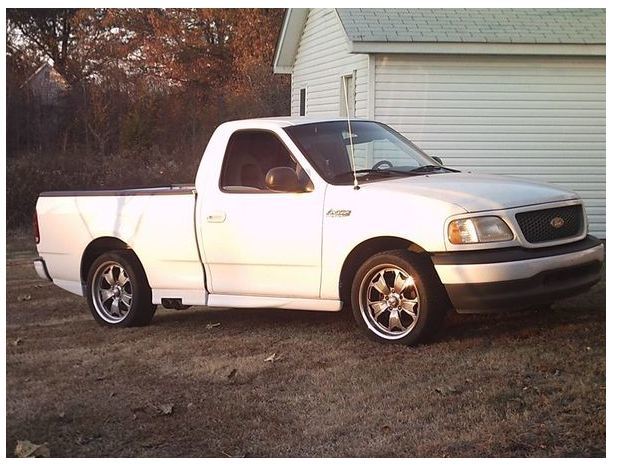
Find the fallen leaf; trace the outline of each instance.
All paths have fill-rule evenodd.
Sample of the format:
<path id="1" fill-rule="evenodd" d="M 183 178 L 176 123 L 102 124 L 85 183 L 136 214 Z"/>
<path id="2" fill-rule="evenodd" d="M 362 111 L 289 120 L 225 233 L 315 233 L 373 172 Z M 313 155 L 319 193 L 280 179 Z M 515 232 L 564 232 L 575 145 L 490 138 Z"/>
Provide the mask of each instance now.
<path id="1" fill-rule="evenodd" d="M 269 362 L 273 363 L 274 362 L 282 359 L 282 356 L 278 356 L 277 353 L 273 353 L 268 357 L 264 359 L 264 362 Z"/>
<path id="2" fill-rule="evenodd" d="M 19 295 L 17 298 L 18 301 L 28 301 L 32 299 L 31 295 L 27 294 L 23 295 Z"/>
<path id="3" fill-rule="evenodd" d="M 15 452 L 16 457 L 22 458 L 43 457 L 50 457 L 50 453 L 49 449 L 45 444 L 39 445 L 33 443 L 27 440 L 18 440 L 16 445 Z"/>
<path id="4" fill-rule="evenodd" d="M 442 386 L 444 387 L 439 387 L 435 388 L 435 391 L 442 395 L 444 395 L 455 394 L 459 392 L 457 389 L 451 386 Z"/>
<path id="5" fill-rule="evenodd" d="M 172 414 L 174 408 L 173 404 L 162 404 L 158 406 L 157 407 L 161 414 L 167 416 Z"/>
<path id="6" fill-rule="evenodd" d="M 15 346 L 19 345 L 22 341 L 22 339 L 18 337 L 19 338 L 17 338 L 11 343 Z"/>
<path id="7" fill-rule="evenodd" d="M 206 325 L 206 329 L 212 329 L 220 326 L 222 324 L 218 322 L 219 323 L 209 323 Z"/>

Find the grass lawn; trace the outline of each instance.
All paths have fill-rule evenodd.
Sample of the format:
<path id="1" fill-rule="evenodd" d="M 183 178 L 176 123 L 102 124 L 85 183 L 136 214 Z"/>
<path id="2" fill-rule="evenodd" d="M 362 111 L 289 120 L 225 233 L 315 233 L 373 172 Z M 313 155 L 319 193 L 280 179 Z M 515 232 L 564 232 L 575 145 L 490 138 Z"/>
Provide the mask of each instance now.
<path id="1" fill-rule="evenodd" d="M 28 234 L 10 233 L 7 238 L 7 454 L 12 456 L 18 439 L 48 445 L 52 456 L 544 456 L 606 456 L 605 283 L 598 284 L 587 294 L 557 303 L 551 311 L 533 311 L 493 315 L 451 316 L 434 342 L 413 348 L 379 344 L 366 339 L 356 327 L 349 309 L 339 313 L 191 308 L 185 311 L 158 310 L 151 327 L 115 330 L 99 327 L 90 315 L 85 300 L 38 279 L 30 262 L 35 253 Z"/>

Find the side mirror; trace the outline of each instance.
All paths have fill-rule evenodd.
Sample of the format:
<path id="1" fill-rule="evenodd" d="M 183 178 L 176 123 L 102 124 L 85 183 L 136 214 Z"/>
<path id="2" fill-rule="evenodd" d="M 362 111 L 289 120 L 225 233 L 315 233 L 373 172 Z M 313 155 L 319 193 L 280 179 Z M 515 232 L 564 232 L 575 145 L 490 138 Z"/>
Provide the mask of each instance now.
<path id="1" fill-rule="evenodd" d="M 296 172 L 291 167 L 275 167 L 269 170 L 265 178 L 265 183 L 268 189 L 280 192 L 301 192 L 306 191 L 298 177 Z"/>
<path id="2" fill-rule="evenodd" d="M 438 156 L 431 156 L 435 161 L 441 165 L 444 165 L 442 159 Z"/>

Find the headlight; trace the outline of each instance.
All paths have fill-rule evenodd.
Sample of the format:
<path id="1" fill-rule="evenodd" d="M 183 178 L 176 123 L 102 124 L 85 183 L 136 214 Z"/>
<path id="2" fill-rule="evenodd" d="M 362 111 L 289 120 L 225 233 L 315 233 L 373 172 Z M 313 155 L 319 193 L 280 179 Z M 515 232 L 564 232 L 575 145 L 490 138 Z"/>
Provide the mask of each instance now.
<path id="1" fill-rule="evenodd" d="M 449 241 L 453 244 L 463 244 L 493 242 L 513 240 L 513 233 L 506 223 L 501 218 L 494 216 L 487 216 L 485 217 L 476 217 L 465 219 L 460 219 L 450 222 L 448 229 L 448 235 Z"/>

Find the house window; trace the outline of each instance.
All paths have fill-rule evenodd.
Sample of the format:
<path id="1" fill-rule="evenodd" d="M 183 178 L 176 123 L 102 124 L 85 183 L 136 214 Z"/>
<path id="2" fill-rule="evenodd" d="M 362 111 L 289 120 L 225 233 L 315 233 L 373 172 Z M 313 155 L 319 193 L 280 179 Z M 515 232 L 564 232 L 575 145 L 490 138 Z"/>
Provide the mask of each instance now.
<path id="1" fill-rule="evenodd" d="M 304 88 L 300 89 L 300 100 L 299 115 L 301 116 L 305 116 L 306 114 L 306 90 L 307 89 Z"/>
<path id="2" fill-rule="evenodd" d="M 354 74 L 346 75 L 341 77 L 340 90 L 340 117 L 347 117 L 347 104 L 348 106 L 349 116 L 354 118 L 355 114 L 355 95 Z"/>

